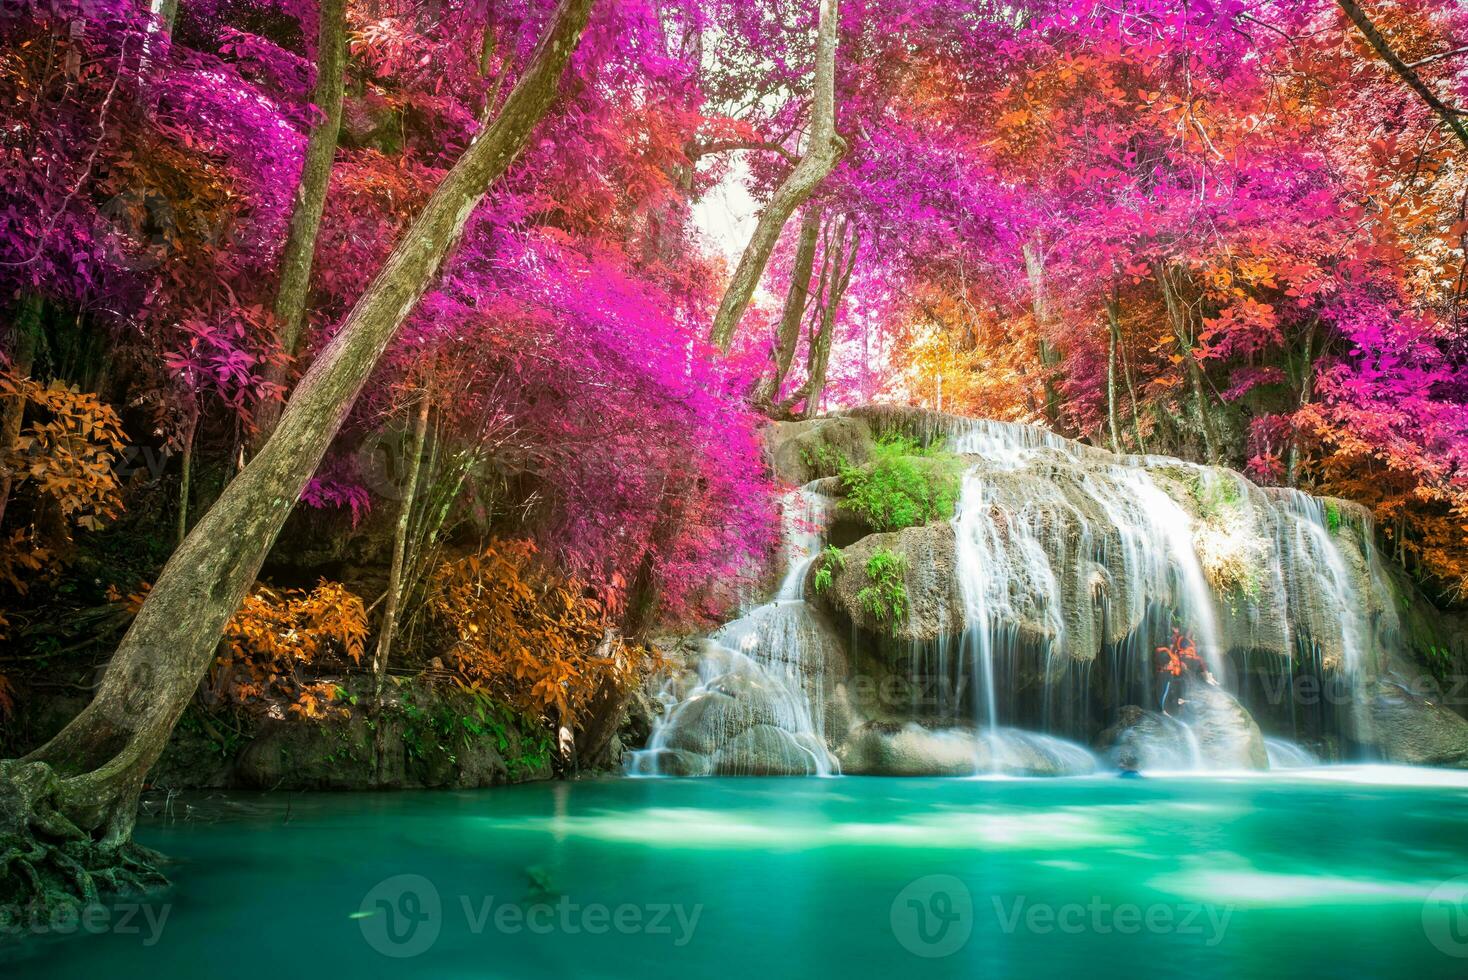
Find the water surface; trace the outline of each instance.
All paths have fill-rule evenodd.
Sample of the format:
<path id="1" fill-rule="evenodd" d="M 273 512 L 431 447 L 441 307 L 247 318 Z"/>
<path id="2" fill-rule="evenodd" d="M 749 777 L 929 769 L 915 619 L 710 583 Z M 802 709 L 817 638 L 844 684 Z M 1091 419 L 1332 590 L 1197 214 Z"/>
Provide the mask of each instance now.
<path id="1" fill-rule="evenodd" d="M 1002 780 L 792 779 L 617 780 L 545 784 L 478 792 L 377 795 L 237 795 L 175 802 L 172 819 L 144 821 L 137 836 L 173 857 L 175 887 L 142 910 L 117 909 L 99 934 L 30 942 L 6 977 L 548 977 L 789 977 L 1014 977 L 1468 976 L 1468 876 L 1468 835 L 1468 777 L 1422 770 L 1361 769 L 1203 778 Z"/>

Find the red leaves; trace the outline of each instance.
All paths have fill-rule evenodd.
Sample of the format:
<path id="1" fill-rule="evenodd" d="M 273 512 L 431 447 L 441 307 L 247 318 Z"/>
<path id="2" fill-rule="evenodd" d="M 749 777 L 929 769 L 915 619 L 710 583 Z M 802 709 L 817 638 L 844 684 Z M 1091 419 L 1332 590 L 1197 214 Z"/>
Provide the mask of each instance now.
<path id="1" fill-rule="evenodd" d="M 1156 652 L 1159 656 L 1158 671 L 1172 677 L 1181 677 L 1185 672 L 1200 671 L 1204 670 L 1204 662 L 1198 654 L 1194 642 L 1181 631 L 1174 628 L 1172 641 L 1169 645 L 1156 647 Z"/>

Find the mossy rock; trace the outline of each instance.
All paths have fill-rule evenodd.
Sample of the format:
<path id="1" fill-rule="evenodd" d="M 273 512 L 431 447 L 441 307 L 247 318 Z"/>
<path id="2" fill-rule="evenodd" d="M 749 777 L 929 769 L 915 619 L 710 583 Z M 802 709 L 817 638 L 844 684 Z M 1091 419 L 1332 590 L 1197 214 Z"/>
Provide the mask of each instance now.
<path id="1" fill-rule="evenodd" d="M 766 427 L 763 434 L 767 459 L 776 476 L 782 480 L 797 485 L 803 485 L 817 479 L 838 476 L 844 466 L 863 466 L 872 459 L 875 449 L 875 440 L 869 427 L 859 419 L 844 417 L 831 417 L 789 422 L 776 422 Z"/>

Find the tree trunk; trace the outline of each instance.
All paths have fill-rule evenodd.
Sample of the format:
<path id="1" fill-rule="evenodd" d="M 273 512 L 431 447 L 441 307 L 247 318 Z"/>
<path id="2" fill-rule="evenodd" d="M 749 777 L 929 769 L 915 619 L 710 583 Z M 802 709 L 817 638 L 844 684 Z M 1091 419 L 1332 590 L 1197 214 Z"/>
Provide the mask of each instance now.
<path id="1" fill-rule="evenodd" d="M 1058 427 L 1061 413 L 1061 395 L 1055 380 L 1055 370 L 1060 360 L 1057 352 L 1047 339 L 1050 326 L 1050 311 L 1044 279 L 1044 261 L 1037 244 L 1025 243 L 1022 248 L 1031 294 L 1032 310 L 1038 332 L 1037 351 L 1043 373 L 1044 402 L 1043 415 L 1052 428 Z"/>
<path id="2" fill-rule="evenodd" d="M 426 389 L 420 394 L 409 451 L 411 455 L 405 489 L 395 530 L 385 609 L 373 658 L 374 689 L 370 709 L 373 720 L 373 764 L 378 784 L 384 783 L 387 743 L 387 727 L 381 723 L 388 666 L 403 594 L 404 569 L 409 535 L 421 472 L 431 404 L 430 395 Z"/>
<path id="3" fill-rule="evenodd" d="M 1121 361 L 1129 399 L 1132 426 L 1138 452 L 1145 454 L 1147 450 L 1140 426 L 1139 415 L 1139 403 L 1134 380 L 1133 371 L 1124 345 L 1121 349 Z"/>
<path id="4" fill-rule="evenodd" d="M 84 902 L 92 881 L 126 862 L 141 784 L 210 664 L 224 626 L 250 588 L 274 540 L 387 344 L 437 275 L 470 214 L 490 186 L 509 167 L 552 102 L 564 70 L 586 25 L 594 0 L 561 0 L 530 64 L 492 125 L 474 140 L 447 175 L 290 398 L 276 430 L 260 452 L 228 486 L 167 563 L 109 665 L 92 703 L 52 740 L 22 760 L 0 763 L 0 790 L 23 777 L 30 791 L 0 796 L 0 856 L 14 849 L 62 869 L 53 874 Z"/>
<path id="5" fill-rule="evenodd" d="M 1118 304 L 1114 297 L 1107 300 L 1106 307 L 1108 326 L 1107 397 L 1108 423 L 1110 431 L 1110 440 L 1112 451 L 1121 454 L 1119 433 L 1120 429 L 1117 405 L 1117 365 L 1120 328 Z"/>
<path id="6" fill-rule="evenodd" d="M 819 315 L 810 333 L 807 355 L 807 376 L 805 382 L 781 402 L 771 413 L 777 417 L 786 415 L 804 399 L 805 404 L 801 413 L 806 419 L 817 415 L 825 384 L 836 315 L 852 274 L 860 243 L 859 233 L 848 215 L 840 219 L 833 234 L 828 227 L 822 249 L 823 257 L 817 292 Z"/>
<path id="7" fill-rule="evenodd" d="M 1194 398 L 1204 438 L 1207 461 L 1216 466 L 1219 461 L 1219 440 L 1209 408 L 1202 370 L 1194 355 L 1191 334 L 1191 315 L 1168 269 L 1159 262 L 1155 267 L 1155 273 L 1162 290 L 1170 321 Z"/>
<path id="8" fill-rule="evenodd" d="M 831 262 L 831 280 L 823 308 L 819 332 L 812 341 L 808 367 L 808 391 L 804 413 L 806 419 L 819 415 L 827 378 L 830 351 L 834 338 L 836 318 L 853 272 L 860 244 L 859 233 L 848 215 L 837 230 Z"/>
<path id="9" fill-rule="evenodd" d="M 762 380 L 754 399 L 755 405 L 769 405 L 777 398 L 794 358 L 800 335 L 800 327 L 808 307 L 814 259 L 821 223 L 821 214 L 819 208 L 811 207 L 804 212 L 795 256 L 792 278 L 785 300 L 776 343 L 771 353 L 774 364 L 773 375 Z"/>
<path id="10" fill-rule="evenodd" d="M 374 699 L 380 702 L 386 678 L 388 662 L 394 637 L 402 589 L 403 572 L 409 532 L 422 463 L 430 409 L 430 398 L 426 390 L 420 397 L 409 451 L 411 455 L 404 497 L 396 525 L 385 609 L 374 657 Z"/>
<path id="11" fill-rule="evenodd" d="M 281 348 L 289 359 L 286 363 L 271 363 L 264 372 L 267 381 L 286 390 L 289 372 L 300 352 L 315 249 L 335 158 L 342 115 L 345 57 L 345 0 L 320 0 L 316 81 L 311 98 L 322 117 L 311 129 L 292 211 L 287 241 L 282 254 L 280 280 L 274 306 Z M 269 398 L 259 405 L 254 448 L 257 453 L 276 427 L 283 403 Z"/>
<path id="12" fill-rule="evenodd" d="M 181 471 L 179 497 L 179 508 L 177 520 L 175 546 L 181 546 L 186 538 L 187 531 L 192 478 L 193 447 L 199 419 L 199 406 L 193 403 L 184 430 L 181 434 Z"/>
<path id="13" fill-rule="evenodd" d="M 734 335 L 783 229 L 791 214 L 808 199 L 845 153 L 847 143 L 835 132 L 834 115 L 835 60 L 839 25 L 838 0 L 820 0 L 820 6 L 811 127 L 806 152 L 774 193 L 762 213 L 725 292 L 710 332 L 710 341 L 726 352 L 730 349 Z"/>
<path id="14" fill-rule="evenodd" d="M 40 334 L 43 300 L 37 295 L 30 295 L 21 300 L 12 324 L 13 348 L 10 354 L 10 371 L 17 380 L 28 378 L 32 372 Z M 0 406 L 0 458 L 0 526 L 2 526 L 10 494 L 14 485 L 14 475 L 2 460 L 13 451 L 22 431 L 26 402 L 24 396 L 18 395 Z"/>
<path id="15" fill-rule="evenodd" d="M 1298 380 L 1299 390 L 1296 409 L 1297 415 L 1309 403 L 1312 396 L 1314 351 L 1313 345 L 1318 319 L 1311 323 L 1306 334 L 1300 373 Z M 1298 488 L 1298 478 L 1299 458 L 1301 451 L 1297 420 L 1291 434 L 1287 457 L 1286 478 L 1286 485 L 1293 488 Z"/>
<path id="16" fill-rule="evenodd" d="M 1468 149 L 1468 124 L 1464 123 L 1461 112 L 1443 102 L 1421 78 L 1412 67 L 1401 60 L 1375 26 L 1361 6 L 1353 0 L 1337 0 L 1338 4 L 1367 41 L 1392 70 L 1415 91 L 1440 118 L 1464 146 Z"/>

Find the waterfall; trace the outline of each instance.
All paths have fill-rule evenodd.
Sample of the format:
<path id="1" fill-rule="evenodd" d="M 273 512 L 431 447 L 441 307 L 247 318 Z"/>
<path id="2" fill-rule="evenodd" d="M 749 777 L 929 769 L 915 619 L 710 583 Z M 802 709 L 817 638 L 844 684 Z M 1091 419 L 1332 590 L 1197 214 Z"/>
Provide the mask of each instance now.
<path id="1" fill-rule="evenodd" d="M 1360 585 L 1361 569 L 1352 569 L 1338 539 L 1342 519 L 1321 501 L 1297 491 L 1261 490 L 1236 473 L 1162 457 L 1113 454 L 1064 439 L 1036 426 L 952 418 L 948 437 L 952 450 L 970 458 L 954 519 L 955 565 L 964 625 L 959 650 L 971 682 L 974 724 L 993 734 L 1005 723 L 1002 688 L 1022 641 L 1042 650 L 1047 689 L 1059 672 L 1054 664 L 1087 663 L 1104 650 L 1125 643 L 1124 656 L 1136 660 L 1116 677 L 1149 676 L 1154 646 L 1170 639 L 1167 631 L 1131 644 L 1133 633 L 1147 633 L 1156 608 L 1191 639 L 1220 695 L 1204 699 L 1212 727 L 1233 713 L 1230 648 L 1278 649 L 1288 674 L 1292 651 L 1309 642 L 1353 697 L 1374 666 L 1374 633 Z M 1375 584 L 1384 577 L 1371 549 L 1369 526 L 1361 531 L 1366 576 Z M 1173 758 L 1195 766 L 1203 756 L 1190 730 Z M 1041 726 L 1049 729 L 1051 712 L 1048 690 Z M 1213 577 L 1237 579 L 1225 593 Z M 1177 728 L 1160 725 L 1158 738 Z"/>
<path id="2" fill-rule="evenodd" d="M 1320 765 L 1320 760 L 1312 753 L 1293 741 L 1277 738 L 1266 738 L 1265 741 L 1270 769 L 1308 768 Z"/>
<path id="3" fill-rule="evenodd" d="M 1124 768 L 1241 770 L 1302 765 L 1345 746 L 1372 744 L 1364 692 L 1375 683 L 1400 634 L 1385 568 L 1374 553 L 1369 516 L 1354 505 L 1256 485 L 1236 472 L 1161 456 L 1119 455 L 1029 425 L 875 410 L 791 425 L 791 438 L 771 452 L 805 475 L 825 423 L 855 452 L 876 433 L 895 432 L 929 443 L 941 440 L 965 462 L 952 520 L 858 537 L 830 587 L 808 602 L 804 585 L 837 520 L 838 481 L 818 480 L 786 494 L 782 504 L 784 572 L 773 596 L 717 630 L 664 682 L 649 744 L 630 758 L 629 771 L 644 775 L 833 774 L 839 771 L 888 775 L 1070 774 L 1094 771 L 1099 755 Z M 875 549 L 891 549 L 907 560 L 905 616 L 864 621 L 856 578 Z M 1158 649 L 1172 643 L 1175 630 L 1191 642 L 1199 660 L 1175 674 L 1160 670 Z M 1303 710 L 1305 682 L 1335 683 L 1341 700 Z M 849 638 L 837 633 L 828 614 L 852 623 Z M 841 513 L 837 538 L 861 527 Z"/>
<path id="4" fill-rule="evenodd" d="M 781 503 L 786 569 L 774 600 L 756 607 L 712 633 L 697 666 L 697 682 L 680 697 L 671 678 L 659 695 L 666 709 L 655 723 L 646 749 L 633 753 L 628 769 L 633 775 L 801 773 L 826 776 L 839 769 L 826 747 L 824 701 L 819 695 L 829 630 L 804 598 L 804 582 L 811 565 L 824 546 L 834 502 L 808 485 L 789 492 Z"/>

